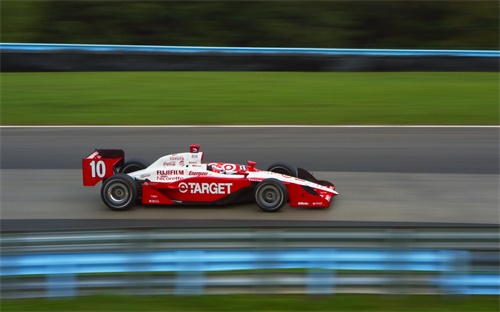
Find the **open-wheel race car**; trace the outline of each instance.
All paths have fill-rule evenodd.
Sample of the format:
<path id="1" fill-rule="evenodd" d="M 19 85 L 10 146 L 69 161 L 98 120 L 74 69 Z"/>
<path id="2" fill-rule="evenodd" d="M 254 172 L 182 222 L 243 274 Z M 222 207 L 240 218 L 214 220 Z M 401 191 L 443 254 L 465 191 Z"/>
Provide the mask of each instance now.
<path id="1" fill-rule="evenodd" d="M 338 194 L 331 182 L 317 179 L 309 172 L 301 168 L 296 169 L 284 163 L 275 163 L 265 171 L 255 168 L 256 163 L 250 160 L 247 165 L 219 162 L 203 163 L 204 154 L 198 144 L 192 144 L 189 152 L 166 155 L 149 165 L 142 160 L 136 159 L 125 161 L 124 151 L 117 149 L 97 149 L 82 160 L 83 182 L 84 186 L 93 186 L 102 181 L 101 196 L 104 203 L 112 210 L 127 210 L 139 201 L 144 205 L 173 205 L 214 204 L 223 205 L 233 203 L 255 202 L 264 212 L 277 212 L 288 202 L 291 207 L 329 207 L 332 198 Z"/>

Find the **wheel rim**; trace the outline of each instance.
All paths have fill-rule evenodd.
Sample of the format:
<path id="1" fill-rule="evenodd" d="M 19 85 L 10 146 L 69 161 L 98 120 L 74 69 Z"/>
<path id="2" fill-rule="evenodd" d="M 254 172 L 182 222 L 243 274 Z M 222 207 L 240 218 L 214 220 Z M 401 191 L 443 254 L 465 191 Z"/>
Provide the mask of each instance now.
<path id="1" fill-rule="evenodd" d="M 267 186 L 261 187 L 258 191 L 258 198 L 261 199 L 261 204 L 266 208 L 274 208 L 278 206 L 281 200 L 280 190 L 275 186 L 269 185 Z"/>
<path id="2" fill-rule="evenodd" d="M 111 185 L 110 185 L 107 191 L 107 196 L 112 204 L 116 206 L 121 206 L 125 204 L 129 201 L 130 195 L 130 193 L 126 185 L 122 183 L 115 183 Z"/>

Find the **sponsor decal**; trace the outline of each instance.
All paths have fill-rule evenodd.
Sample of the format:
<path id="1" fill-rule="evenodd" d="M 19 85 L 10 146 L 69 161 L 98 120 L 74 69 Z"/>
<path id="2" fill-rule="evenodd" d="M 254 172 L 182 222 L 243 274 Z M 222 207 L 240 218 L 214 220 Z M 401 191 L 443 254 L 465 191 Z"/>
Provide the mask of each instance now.
<path id="1" fill-rule="evenodd" d="M 162 166 L 163 165 L 165 167 L 177 166 L 177 162 L 175 161 L 171 161 L 167 162 L 163 162 Z M 184 164 L 185 164 L 183 160 L 180 160 L 178 165 L 180 166 L 184 166 Z"/>
<path id="2" fill-rule="evenodd" d="M 191 194 L 230 194 L 233 183 L 210 183 L 180 182 L 178 188 L 179 186 L 179 192 L 184 193 L 188 192 Z"/>
<path id="3" fill-rule="evenodd" d="M 190 171 L 188 174 L 188 175 L 193 176 L 207 176 L 208 174 L 208 172 L 196 172 Z"/>
<path id="4" fill-rule="evenodd" d="M 157 180 L 162 181 L 175 181 L 183 179 L 184 178 L 177 176 L 179 177 L 163 176 L 157 176 Z"/>
<path id="5" fill-rule="evenodd" d="M 184 170 L 157 170 L 157 175 L 182 175 L 184 174 Z"/>
<path id="6" fill-rule="evenodd" d="M 139 176 L 142 178 L 148 177 L 151 175 L 149 174 L 143 174 Z"/>
<path id="7" fill-rule="evenodd" d="M 95 151 L 87 157 L 87 159 L 91 159 L 99 155 L 98 151 Z"/>
<path id="8" fill-rule="evenodd" d="M 307 202 L 298 202 L 298 205 L 309 205 L 309 203 Z"/>
<path id="9" fill-rule="evenodd" d="M 166 181 L 173 181 L 181 179 L 183 177 L 179 177 L 179 175 L 184 175 L 184 170 L 157 170 L 157 180 Z"/>
<path id="10" fill-rule="evenodd" d="M 170 156 L 170 160 L 173 161 L 179 161 L 184 160 L 184 157 L 180 156 Z"/>
<path id="11" fill-rule="evenodd" d="M 237 170 L 237 166 L 234 164 L 224 164 L 223 169 L 227 171 L 235 171 Z"/>
<path id="12" fill-rule="evenodd" d="M 228 163 L 209 163 L 208 165 L 221 170 L 230 171 L 235 171 L 238 169 L 237 165 Z"/>
<path id="13" fill-rule="evenodd" d="M 186 193 L 188 190 L 188 185 L 186 183 L 182 182 L 183 183 L 180 183 L 178 187 L 179 187 L 179 191 L 182 193 Z"/>

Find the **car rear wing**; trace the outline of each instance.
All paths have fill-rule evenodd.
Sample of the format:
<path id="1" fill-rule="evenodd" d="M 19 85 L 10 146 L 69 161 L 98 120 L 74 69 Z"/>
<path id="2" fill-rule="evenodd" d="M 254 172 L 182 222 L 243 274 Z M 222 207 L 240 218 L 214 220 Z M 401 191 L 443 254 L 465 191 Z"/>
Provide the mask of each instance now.
<path id="1" fill-rule="evenodd" d="M 111 176 L 120 170 L 120 169 L 124 164 L 124 151 L 117 149 L 97 149 L 88 156 L 82 159 L 83 186 L 94 186 L 99 182 Z"/>

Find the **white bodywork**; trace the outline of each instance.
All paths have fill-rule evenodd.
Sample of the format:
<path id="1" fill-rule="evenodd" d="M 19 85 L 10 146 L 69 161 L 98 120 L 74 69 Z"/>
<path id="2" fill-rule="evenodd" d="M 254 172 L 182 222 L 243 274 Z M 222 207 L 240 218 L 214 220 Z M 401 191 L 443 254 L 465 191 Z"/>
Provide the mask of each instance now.
<path id="1" fill-rule="evenodd" d="M 336 191 L 329 187 L 321 185 L 305 180 L 278 173 L 267 171 L 261 171 L 248 165 L 243 165 L 228 163 L 202 163 L 203 156 L 203 152 L 193 153 L 187 152 L 167 155 L 160 158 L 150 165 L 148 168 L 127 174 L 138 180 L 145 180 L 153 182 L 173 182 L 191 177 L 200 176 L 222 177 L 232 179 L 237 179 L 246 178 L 251 181 L 258 182 L 268 178 L 275 178 L 285 183 L 289 183 L 302 185 L 329 192 L 338 195 Z M 211 170 L 206 169 L 211 167 Z"/>

